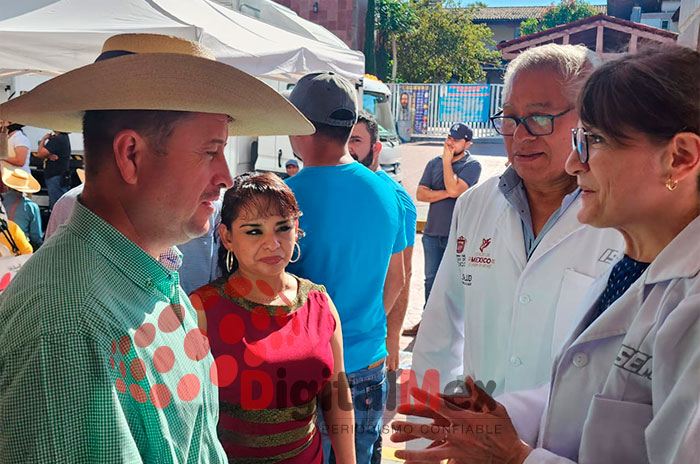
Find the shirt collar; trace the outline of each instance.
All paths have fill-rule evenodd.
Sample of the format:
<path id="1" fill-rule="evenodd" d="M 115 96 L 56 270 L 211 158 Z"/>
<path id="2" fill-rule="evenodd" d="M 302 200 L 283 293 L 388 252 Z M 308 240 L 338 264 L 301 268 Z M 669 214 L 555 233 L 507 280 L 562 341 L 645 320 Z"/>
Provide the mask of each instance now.
<path id="1" fill-rule="evenodd" d="M 498 185 L 499 191 L 508 199 L 516 188 L 520 187 L 524 189 L 522 185 L 522 180 L 519 176 L 511 164 L 506 169 L 500 177 L 500 181 Z M 564 197 L 560 209 L 562 213 L 573 203 L 580 193 L 582 191 L 578 186 L 574 191 Z M 525 195 L 525 201 L 527 201 L 527 197 Z"/>
<path id="2" fill-rule="evenodd" d="M 124 275 L 138 286 L 150 293 L 156 292 L 160 296 L 169 300 L 172 295 L 172 284 L 179 285 L 178 272 L 168 269 L 113 227 L 82 204 L 79 197 L 67 226 L 70 231 L 81 238 L 88 246 L 92 247 Z"/>
<path id="3" fill-rule="evenodd" d="M 511 192 L 517 187 L 522 184 L 522 180 L 519 176 L 515 170 L 512 165 L 506 168 L 506 169 L 500 177 L 500 181 L 498 187 L 501 192 L 504 196 L 508 197 Z"/>

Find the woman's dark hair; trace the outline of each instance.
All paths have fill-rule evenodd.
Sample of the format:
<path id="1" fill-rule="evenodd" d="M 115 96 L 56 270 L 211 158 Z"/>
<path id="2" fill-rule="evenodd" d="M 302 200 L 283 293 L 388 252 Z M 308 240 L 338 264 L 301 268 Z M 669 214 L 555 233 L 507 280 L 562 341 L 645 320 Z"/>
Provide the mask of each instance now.
<path id="1" fill-rule="evenodd" d="M 270 173 L 245 173 L 236 177 L 231 188 L 227 190 L 224 196 L 221 214 L 221 222 L 230 232 L 233 221 L 243 214 L 255 215 L 264 217 L 274 215 L 295 219 L 301 216 L 295 196 L 285 182 L 277 175 Z M 223 276 L 227 276 L 237 269 L 238 264 L 234 256 L 234 262 L 230 272 L 226 268 L 226 260 L 228 251 L 222 243 L 219 248 L 218 255 L 218 265 Z M 299 229 L 297 238 L 301 237 L 303 233 Z"/>
<path id="2" fill-rule="evenodd" d="M 7 128 L 8 134 L 18 130 L 21 130 L 24 126 L 23 124 L 11 123 L 7 126 Z"/>
<path id="3" fill-rule="evenodd" d="M 633 138 L 633 131 L 644 134 L 654 141 L 661 142 L 669 141 L 678 132 L 692 132 L 700 135 L 700 53 L 678 45 L 647 45 L 637 52 L 606 63 L 594 72 L 586 83 L 579 99 L 580 118 L 584 125 L 594 128 L 621 146 Z"/>

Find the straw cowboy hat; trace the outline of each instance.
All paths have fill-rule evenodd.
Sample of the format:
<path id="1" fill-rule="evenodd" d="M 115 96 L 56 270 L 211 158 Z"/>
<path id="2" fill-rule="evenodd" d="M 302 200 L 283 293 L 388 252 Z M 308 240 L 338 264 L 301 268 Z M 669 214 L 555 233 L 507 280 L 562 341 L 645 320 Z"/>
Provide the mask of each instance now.
<path id="1" fill-rule="evenodd" d="M 212 52 L 201 44 L 175 37 L 153 34 L 120 34 L 107 39 L 97 60 L 93 63 L 58 76 L 38 86 L 28 93 L 0 105 L 0 118 L 23 124 L 65 132 L 82 132 L 82 116 L 86 110 L 166 110 L 225 114 L 233 118 L 229 128 L 229 135 L 307 135 L 314 132 L 314 127 L 295 107 L 270 87 L 258 79 L 231 66 L 216 61 Z"/>
<path id="2" fill-rule="evenodd" d="M 24 193 L 37 193 L 41 188 L 39 182 L 30 174 L 25 171 L 21 168 L 4 161 L 0 161 L 0 165 L 2 170 L 2 182 L 8 187 Z"/>

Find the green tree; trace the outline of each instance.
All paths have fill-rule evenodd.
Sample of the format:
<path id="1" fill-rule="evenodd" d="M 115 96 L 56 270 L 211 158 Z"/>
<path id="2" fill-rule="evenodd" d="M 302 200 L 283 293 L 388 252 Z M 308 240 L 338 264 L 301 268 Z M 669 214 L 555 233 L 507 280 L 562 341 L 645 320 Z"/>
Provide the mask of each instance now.
<path id="1" fill-rule="evenodd" d="M 365 22 L 365 41 L 364 45 L 365 65 L 365 72 L 371 74 L 375 74 L 375 18 L 376 14 L 375 9 L 375 0 L 368 0 L 367 11 Z"/>
<path id="2" fill-rule="evenodd" d="M 389 53 L 387 48 L 391 47 L 391 82 L 396 80 L 398 62 L 397 57 L 397 35 L 408 32 L 413 27 L 417 20 L 416 13 L 414 6 L 407 1 L 401 0 L 377 0 L 376 5 L 377 12 L 376 19 L 376 29 L 377 33 L 376 44 L 377 73 L 381 80 L 386 80 L 387 76 L 388 60 Z"/>
<path id="3" fill-rule="evenodd" d="M 546 9 L 541 18 L 529 18 L 521 23 L 521 34 L 525 35 L 545 30 L 556 26 L 565 24 L 598 14 L 596 10 L 588 3 L 584 0 L 561 0 L 558 5 L 552 4 Z"/>
<path id="4" fill-rule="evenodd" d="M 484 24 L 472 24 L 471 19 L 477 6 L 464 9 L 459 7 L 455 1 L 410 0 L 416 12 L 416 21 L 412 29 L 396 35 L 398 68 L 397 79 L 404 82 L 429 83 L 439 83 L 454 80 L 465 83 L 474 82 L 483 79 L 484 75 L 482 64 L 501 62 L 499 52 L 489 50 L 488 45 L 493 44 L 491 30 Z"/>

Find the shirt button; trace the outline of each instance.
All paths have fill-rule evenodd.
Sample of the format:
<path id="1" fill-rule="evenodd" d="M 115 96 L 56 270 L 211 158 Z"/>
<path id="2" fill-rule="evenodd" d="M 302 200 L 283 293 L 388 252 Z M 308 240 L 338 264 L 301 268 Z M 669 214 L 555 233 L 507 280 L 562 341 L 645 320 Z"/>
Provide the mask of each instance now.
<path id="1" fill-rule="evenodd" d="M 521 365 L 522 363 L 522 362 L 520 358 L 516 356 L 512 356 L 509 361 L 511 365 L 516 366 L 516 367 Z"/>
<path id="2" fill-rule="evenodd" d="M 522 294 L 519 298 L 520 303 L 523 304 L 528 304 L 531 300 L 530 296 L 527 294 Z"/>
<path id="3" fill-rule="evenodd" d="M 589 360 L 587 355 L 583 352 L 579 352 L 574 355 L 572 361 L 573 365 L 579 368 L 581 368 L 587 365 Z"/>

